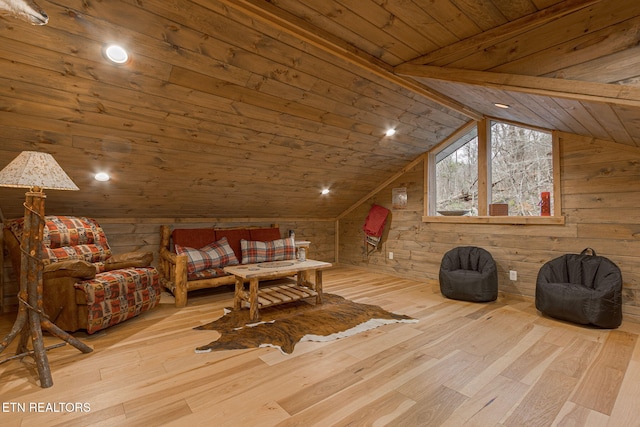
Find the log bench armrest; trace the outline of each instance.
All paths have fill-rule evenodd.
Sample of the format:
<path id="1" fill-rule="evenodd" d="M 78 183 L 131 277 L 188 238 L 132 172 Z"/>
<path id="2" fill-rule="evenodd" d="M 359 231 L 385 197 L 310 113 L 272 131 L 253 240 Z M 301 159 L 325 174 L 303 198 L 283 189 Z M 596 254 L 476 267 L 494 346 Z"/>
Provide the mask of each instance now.
<path id="1" fill-rule="evenodd" d="M 176 307 L 182 307 L 186 306 L 188 289 L 187 285 L 187 265 L 188 259 L 187 255 L 178 255 L 172 252 L 166 247 L 161 246 L 159 252 L 159 268 L 160 278 L 162 285 L 170 290 L 174 295 L 176 303 Z"/>

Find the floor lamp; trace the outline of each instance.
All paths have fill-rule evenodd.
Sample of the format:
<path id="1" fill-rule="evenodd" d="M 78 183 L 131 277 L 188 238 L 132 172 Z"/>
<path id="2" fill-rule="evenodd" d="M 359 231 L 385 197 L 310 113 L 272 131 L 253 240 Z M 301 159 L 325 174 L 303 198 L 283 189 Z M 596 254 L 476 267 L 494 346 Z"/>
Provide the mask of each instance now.
<path id="1" fill-rule="evenodd" d="M 18 298 L 19 302 L 18 316 L 11 330 L 0 343 L 0 353 L 21 333 L 16 355 L 6 360 L 32 355 L 35 361 L 40 381 L 42 388 L 52 387 L 53 383 L 43 340 L 42 329 L 46 330 L 85 353 L 92 352 L 91 348 L 52 323 L 43 310 L 43 277 L 42 244 L 44 225 L 44 189 L 71 190 L 79 190 L 51 155 L 47 153 L 24 151 L 0 172 L 0 186 L 30 189 L 26 194 L 23 230 L 21 241 L 21 263 Z M 27 345 L 30 339 L 34 350 L 28 350 Z"/>

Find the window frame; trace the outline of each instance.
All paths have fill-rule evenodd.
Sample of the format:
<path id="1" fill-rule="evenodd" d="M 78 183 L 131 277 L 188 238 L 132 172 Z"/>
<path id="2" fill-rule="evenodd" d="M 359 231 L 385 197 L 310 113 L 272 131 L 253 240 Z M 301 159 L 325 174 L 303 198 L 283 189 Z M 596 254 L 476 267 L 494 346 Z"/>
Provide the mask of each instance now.
<path id="1" fill-rule="evenodd" d="M 448 138 L 425 154 L 424 161 L 424 201 L 423 222 L 486 224 L 541 225 L 565 225 L 565 218 L 562 214 L 560 143 L 558 132 L 553 130 L 538 128 L 507 120 L 487 117 L 480 121 L 472 121 L 463 126 Z M 552 137 L 553 191 L 553 210 L 550 216 L 488 216 L 488 210 L 490 193 L 488 187 L 490 180 L 490 129 L 489 122 L 494 121 L 551 133 Z M 473 126 L 477 126 L 478 144 L 478 216 L 440 216 L 436 214 L 436 187 L 435 173 L 436 156 L 473 129 Z"/>

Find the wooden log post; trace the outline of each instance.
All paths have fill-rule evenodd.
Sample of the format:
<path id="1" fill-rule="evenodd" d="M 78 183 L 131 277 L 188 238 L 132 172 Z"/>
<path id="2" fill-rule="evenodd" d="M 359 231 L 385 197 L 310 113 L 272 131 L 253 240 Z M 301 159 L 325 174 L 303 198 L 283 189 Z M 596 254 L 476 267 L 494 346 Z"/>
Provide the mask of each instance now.
<path id="1" fill-rule="evenodd" d="M 43 310 L 43 279 L 42 244 L 44 225 L 44 205 L 45 195 L 40 189 L 36 188 L 26 193 L 25 210 L 21 248 L 20 288 L 19 294 L 19 312 L 13 327 L 9 333 L 0 343 L 0 353 L 4 350 L 21 331 L 21 335 L 16 355 L 32 355 L 36 364 L 41 387 L 46 388 L 51 387 L 53 383 L 42 332 L 43 327 L 54 335 L 62 339 L 84 353 L 90 353 L 93 349 L 59 328 L 49 320 Z M 27 347 L 30 338 L 34 351 L 29 351 Z"/>
<path id="2" fill-rule="evenodd" d="M 315 272 L 315 291 L 317 292 L 316 299 L 316 304 L 322 304 L 323 302 L 323 291 L 322 270 L 318 268 Z"/>
<path id="3" fill-rule="evenodd" d="M 250 308 L 250 319 L 254 321 L 260 320 L 259 319 L 258 296 L 259 278 L 255 277 L 250 278 L 249 284 L 250 288 L 249 300 Z"/>
<path id="4" fill-rule="evenodd" d="M 171 232 L 170 227 L 161 224 L 160 229 L 160 240 L 159 253 L 162 253 L 163 249 L 169 250 L 170 244 L 170 236 Z M 166 265 L 167 262 L 161 258 L 159 262 L 159 270 L 163 278 L 168 279 L 170 276 L 170 272 Z"/>
<path id="5" fill-rule="evenodd" d="M 174 292 L 175 302 L 175 306 L 179 308 L 187 306 L 188 283 L 187 282 L 187 255 L 176 255 L 175 276 L 175 288 Z"/>
<path id="6" fill-rule="evenodd" d="M 234 310 L 240 310 L 242 307 L 242 302 L 244 299 L 244 282 L 242 278 L 238 276 L 235 276 L 235 280 L 234 303 Z"/>
<path id="7" fill-rule="evenodd" d="M 43 285 L 42 280 L 42 238 L 44 226 L 44 203 L 45 195 L 41 192 L 30 191 L 26 195 L 24 223 L 22 240 L 23 244 L 23 261 L 21 272 L 26 275 L 29 309 L 29 328 L 32 346 L 34 351 L 33 355 L 42 387 L 47 388 L 52 386 L 53 382 L 43 339 L 41 323 Z M 29 252 L 25 258 L 24 254 L 28 248 Z M 28 332 L 25 327 L 23 333 Z"/>

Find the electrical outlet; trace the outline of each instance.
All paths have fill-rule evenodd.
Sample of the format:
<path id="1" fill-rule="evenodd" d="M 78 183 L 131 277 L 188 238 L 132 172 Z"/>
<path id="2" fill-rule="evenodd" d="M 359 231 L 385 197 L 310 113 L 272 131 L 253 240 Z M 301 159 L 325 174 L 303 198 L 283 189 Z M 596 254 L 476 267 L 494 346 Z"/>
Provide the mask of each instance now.
<path id="1" fill-rule="evenodd" d="M 391 261 L 392 260 L 394 255 L 393 252 L 388 252 L 388 257 Z"/>
<path id="2" fill-rule="evenodd" d="M 517 280 L 517 271 L 511 270 L 510 269 L 509 276 L 510 280 L 515 281 Z"/>

